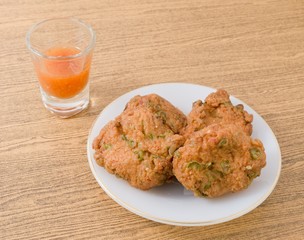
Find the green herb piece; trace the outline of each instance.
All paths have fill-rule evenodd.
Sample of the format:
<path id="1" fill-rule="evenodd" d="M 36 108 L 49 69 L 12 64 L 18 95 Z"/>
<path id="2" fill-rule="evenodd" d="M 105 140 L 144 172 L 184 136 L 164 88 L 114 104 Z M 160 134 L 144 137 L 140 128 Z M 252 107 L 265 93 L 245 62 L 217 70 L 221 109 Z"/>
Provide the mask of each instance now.
<path id="1" fill-rule="evenodd" d="M 124 133 L 121 137 L 123 139 L 121 140 L 127 141 L 128 145 L 132 148 L 134 148 L 136 144 L 137 143 L 132 140 L 133 139 L 128 139 Z"/>
<path id="2" fill-rule="evenodd" d="M 209 181 L 204 187 L 204 191 L 209 190 L 207 189 L 211 188 L 211 183 Z"/>
<path id="3" fill-rule="evenodd" d="M 104 149 L 106 149 L 107 150 L 112 148 L 112 145 L 110 144 L 103 144 Z"/>
<path id="4" fill-rule="evenodd" d="M 167 119 L 166 114 L 165 112 L 161 111 L 157 111 L 156 113 L 157 117 L 159 117 L 164 121 L 162 122 L 166 122 Z"/>
<path id="5" fill-rule="evenodd" d="M 139 160 L 142 161 L 144 160 L 144 151 L 140 150 L 135 152 L 136 153 Z"/>
<path id="6" fill-rule="evenodd" d="M 127 138 L 125 134 L 122 134 L 121 138 L 123 139 L 121 140 L 127 141 Z"/>
<path id="7" fill-rule="evenodd" d="M 255 160 L 259 159 L 262 154 L 260 150 L 256 148 L 251 148 L 250 150 L 250 154 L 252 159 Z"/>
<path id="8" fill-rule="evenodd" d="M 248 178 L 251 179 L 255 179 L 253 178 L 257 177 L 257 173 L 253 172 L 255 171 L 251 171 L 247 173 Z"/>
<path id="9" fill-rule="evenodd" d="M 165 138 L 167 136 L 165 134 L 161 134 L 156 137 L 158 138 Z"/>
<path id="10" fill-rule="evenodd" d="M 136 144 L 135 143 L 134 141 L 129 139 L 128 141 L 127 139 L 127 142 L 129 146 L 129 147 L 134 148 Z"/>
<path id="11" fill-rule="evenodd" d="M 226 138 L 223 138 L 223 140 L 222 138 L 218 144 L 218 147 L 221 148 L 225 147 L 227 145 L 228 141 Z"/>
<path id="12" fill-rule="evenodd" d="M 187 164 L 187 168 L 191 169 L 200 170 L 202 168 L 201 164 L 195 161 L 193 161 Z"/>
<path id="13" fill-rule="evenodd" d="M 147 134 L 147 137 L 152 140 L 154 139 L 154 135 L 152 133 L 148 133 L 150 134 Z"/>

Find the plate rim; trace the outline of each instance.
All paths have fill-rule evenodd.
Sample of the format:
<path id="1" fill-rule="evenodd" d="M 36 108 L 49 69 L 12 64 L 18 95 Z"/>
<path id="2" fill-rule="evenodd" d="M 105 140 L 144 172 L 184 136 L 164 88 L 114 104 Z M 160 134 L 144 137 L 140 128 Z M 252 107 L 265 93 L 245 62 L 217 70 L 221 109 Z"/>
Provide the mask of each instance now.
<path id="1" fill-rule="evenodd" d="M 103 113 L 107 109 L 117 101 L 126 96 L 131 94 L 136 91 L 142 90 L 153 87 L 160 87 L 164 85 L 186 85 L 196 87 L 202 87 L 214 91 L 218 90 L 211 87 L 198 84 L 179 82 L 168 82 L 164 83 L 151 84 L 140 87 L 129 91 L 119 96 L 111 102 L 106 105 L 100 112 L 91 125 L 88 136 L 87 143 L 87 156 L 91 172 L 92 172 L 95 179 L 108 196 L 122 207 L 135 214 L 142 217 L 156 222 L 177 226 L 204 226 L 213 225 L 229 221 L 235 219 L 244 215 L 250 212 L 256 208 L 260 205 L 270 196 L 277 184 L 281 173 L 282 164 L 282 160 L 281 151 L 278 141 L 274 133 L 268 124 L 263 117 L 259 114 L 247 104 L 241 100 L 231 95 L 230 96 L 244 104 L 252 111 L 260 117 L 263 122 L 268 128 L 272 136 L 271 136 L 275 141 L 276 147 L 279 151 L 278 153 L 279 159 L 275 159 L 278 161 L 278 170 L 275 179 L 273 183 L 266 193 L 258 199 L 255 203 L 244 209 L 234 214 L 221 218 L 215 220 L 205 221 L 187 221 L 183 222 L 179 221 L 173 221 L 168 219 L 156 217 L 142 211 L 133 206 L 130 205 L 118 197 L 111 193 L 111 192 L 102 182 L 98 177 L 93 164 L 94 158 L 91 154 L 90 138 L 93 129 L 97 121 Z"/>

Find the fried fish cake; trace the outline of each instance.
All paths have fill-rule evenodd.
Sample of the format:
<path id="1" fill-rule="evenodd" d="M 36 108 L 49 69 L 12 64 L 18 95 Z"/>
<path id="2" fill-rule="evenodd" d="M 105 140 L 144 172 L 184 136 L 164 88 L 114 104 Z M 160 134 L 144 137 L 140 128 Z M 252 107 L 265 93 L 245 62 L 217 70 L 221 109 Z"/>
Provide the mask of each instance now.
<path id="1" fill-rule="evenodd" d="M 186 126 L 186 116 L 178 109 L 174 106 L 168 101 L 156 94 L 151 94 L 143 96 L 136 96 L 129 101 L 126 107 L 125 111 L 131 110 L 132 112 L 134 109 L 141 108 L 147 109 L 154 114 L 156 118 L 161 119 L 164 124 L 168 127 L 175 133 L 179 133 L 182 128 Z"/>
<path id="2" fill-rule="evenodd" d="M 170 103 L 156 94 L 151 94 L 144 96 L 137 96 L 130 100 L 125 109 L 116 119 L 108 123 L 100 132 L 99 136 L 96 137 L 93 143 L 93 148 L 95 151 L 95 158 L 98 164 L 104 167 L 109 172 L 128 181 L 131 185 L 140 189 L 146 190 L 164 183 L 171 180 L 173 176 L 172 169 L 172 160 L 175 150 L 181 146 L 184 142 L 184 137 L 177 134 L 186 123 L 186 118 L 184 114 Z"/>
<path id="3" fill-rule="evenodd" d="M 219 90 L 215 92 L 210 94 L 206 98 L 204 103 L 200 100 L 193 103 L 193 107 L 187 118 L 187 126 L 182 132 L 186 137 L 197 131 L 202 129 L 212 124 L 218 123 L 227 124 L 234 124 L 238 126 L 243 129 L 246 134 L 250 136 L 252 133 L 252 124 L 253 116 L 245 111 L 243 105 L 241 104 L 234 106 L 230 101 L 228 93 L 224 90 Z"/>
<path id="4" fill-rule="evenodd" d="M 263 145 L 259 140 L 253 139 L 249 136 L 237 126 L 232 124 L 222 125 L 218 124 L 214 124 L 192 134 L 186 141 L 183 147 L 179 148 L 175 153 L 173 164 L 173 173 L 181 184 L 189 190 L 193 191 L 196 196 L 207 196 L 211 198 L 219 196 L 229 192 L 236 192 L 241 190 L 247 188 L 254 178 L 260 175 L 262 169 L 266 164 L 266 156 Z"/>

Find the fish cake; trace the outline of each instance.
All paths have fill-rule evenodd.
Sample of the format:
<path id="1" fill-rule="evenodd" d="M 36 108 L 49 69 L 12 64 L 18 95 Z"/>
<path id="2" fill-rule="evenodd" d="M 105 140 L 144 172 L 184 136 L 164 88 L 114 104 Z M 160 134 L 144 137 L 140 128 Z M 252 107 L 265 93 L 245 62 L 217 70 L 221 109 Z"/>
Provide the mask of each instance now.
<path id="1" fill-rule="evenodd" d="M 175 152 L 173 163 L 173 173 L 181 184 L 189 190 L 194 192 L 195 196 L 207 196 L 211 198 L 220 196 L 229 192 L 237 192 L 248 187 L 255 177 L 260 175 L 262 169 L 266 164 L 266 154 L 262 143 L 258 139 L 253 139 L 237 126 L 232 124 L 220 125 L 222 124 L 213 124 L 192 134 L 186 141 L 184 145 Z"/>
<path id="2" fill-rule="evenodd" d="M 127 103 L 125 111 L 131 109 L 131 111 L 138 108 L 142 108 L 147 109 L 153 113 L 157 118 L 162 120 L 164 124 L 168 127 L 175 133 L 179 133 L 181 129 L 185 127 L 186 123 L 186 116 L 178 109 L 165 99 L 156 94 L 148 94 L 150 95 L 140 96 L 136 96 L 133 98 Z"/>
<path id="3" fill-rule="evenodd" d="M 218 123 L 225 124 L 234 124 L 238 126 L 243 129 L 246 134 L 250 136 L 252 133 L 252 124 L 253 116 L 244 110 L 244 106 L 241 104 L 234 106 L 231 102 L 229 98 L 229 94 L 224 90 L 219 90 L 215 92 L 210 94 L 206 98 L 204 103 L 200 100 L 193 103 L 192 109 L 187 118 L 187 126 L 181 131 L 186 137 L 190 135 L 194 132 L 198 131 L 212 124 Z"/>
<path id="4" fill-rule="evenodd" d="M 186 116 L 179 110 L 166 100 L 155 94 L 151 94 L 144 96 L 136 96 L 129 101 L 124 111 L 114 120 L 108 123 L 100 132 L 93 142 L 93 148 L 95 151 L 95 158 L 98 164 L 103 167 L 109 172 L 128 181 L 133 186 L 140 189 L 146 190 L 162 184 L 171 180 L 173 176 L 172 169 L 172 160 L 175 150 L 181 146 L 184 142 L 184 137 L 178 134 L 186 123 Z"/>

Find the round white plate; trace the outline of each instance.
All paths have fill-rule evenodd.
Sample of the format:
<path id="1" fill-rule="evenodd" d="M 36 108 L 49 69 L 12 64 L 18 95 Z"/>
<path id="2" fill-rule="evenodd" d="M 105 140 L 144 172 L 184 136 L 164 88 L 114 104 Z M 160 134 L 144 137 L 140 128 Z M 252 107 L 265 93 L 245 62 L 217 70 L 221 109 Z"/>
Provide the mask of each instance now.
<path id="1" fill-rule="evenodd" d="M 123 95 L 115 100 L 104 109 L 97 118 L 92 127 L 88 137 L 87 148 L 88 159 L 91 170 L 98 183 L 107 194 L 119 204 L 134 213 L 151 220 L 167 224 L 186 226 L 198 226 L 209 225 L 224 222 L 241 216 L 251 211 L 261 204 L 272 192 L 279 178 L 281 167 L 281 155 L 279 146 L 275 136 L 266 122 L 256 112 L 243 102 L 231 96 L 231 101 L 235 104 L 243 104 L 246 110 L 254 116 L 252 137 L 260 139 L 263 143 L 266 151 L 267 161 L 266 167 L 262 169 L 261 176 L 255 179 L 247 189 L 237 193 L 229 194 L 213 199 L 194 197 L 192 193 L 184 189 L 182 185 L 176 182 L 157 187 L 147 191 L 142 191 L 131 186 L 125 181 L 107 172 L 104 168 L 99 166 L 94 159 L 94 151 L 92 148 L 92 143 L 94 139 L 99 133 L 102 127 L 121 113 L 124 109 L 127 102 L 135 95 L 143 95 L 155 93 L 165 98 L 181 110 L 186 114 L 190 112 L 193 102 L 199 99 L 204 100 L 207 95 L 216 90 L 214 89 L 199 85 L 180 83 L 165 83 L 142 87 Z"/>

